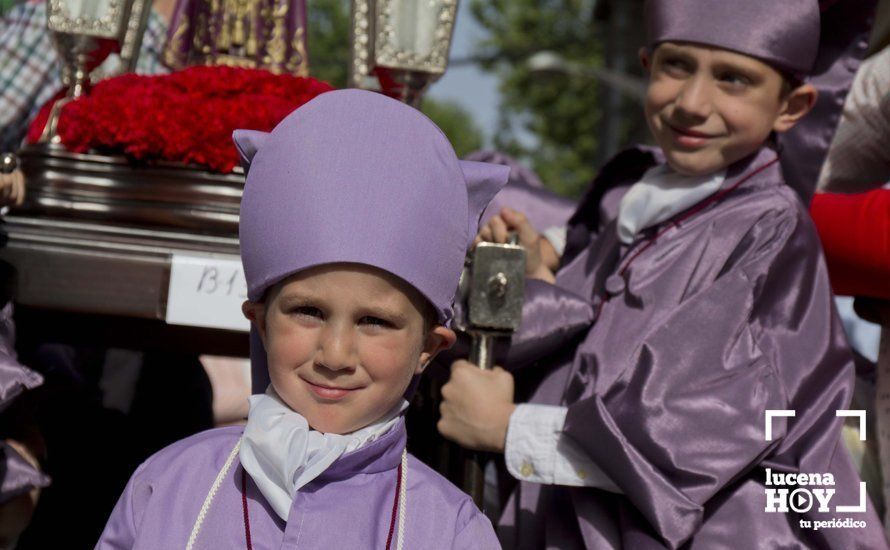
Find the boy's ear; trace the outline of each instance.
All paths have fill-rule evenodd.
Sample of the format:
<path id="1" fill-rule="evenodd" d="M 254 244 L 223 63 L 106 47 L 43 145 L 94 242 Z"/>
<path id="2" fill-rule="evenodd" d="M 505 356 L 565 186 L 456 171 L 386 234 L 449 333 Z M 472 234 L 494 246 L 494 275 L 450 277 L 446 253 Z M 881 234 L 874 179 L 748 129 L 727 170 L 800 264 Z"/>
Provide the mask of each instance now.
<path id="1" fill-rule="evenodd" d="M 651 68 L 651 55 L 649 49 L 645 47 L 641 47 L 638 52 L 639 59 L 642 67 L 648 73 Z"/>
<path id="2" fill-rule="evenodd" d="M 415 374 L 421 374 L 425 368 L 435 357 L 439 352 L 451 348 L 454 344 L 457 338 L 454 331 L 442 325 L 436 325 L 427 333 L 423 349 L 420 355 L 418 366 L 415 371 Z"/>
<path id="3" fill-rule="evenodd" d="M 266 340 L 266 317 L 265 304 L 252 302 L 248 300 L 243 302 L 242 307 L 242 313 L 256 328 L 264 344 Z"/>
<path id="4" fill-rule="evenodd" d="M 790 91 L 784 101 L 783 107 L 773 126 L 773 130 L 780 133 L 788 131 L 808 113 L 815 105 L 818 95 L 818 91 L 812 84 L 806 83 Z"/>

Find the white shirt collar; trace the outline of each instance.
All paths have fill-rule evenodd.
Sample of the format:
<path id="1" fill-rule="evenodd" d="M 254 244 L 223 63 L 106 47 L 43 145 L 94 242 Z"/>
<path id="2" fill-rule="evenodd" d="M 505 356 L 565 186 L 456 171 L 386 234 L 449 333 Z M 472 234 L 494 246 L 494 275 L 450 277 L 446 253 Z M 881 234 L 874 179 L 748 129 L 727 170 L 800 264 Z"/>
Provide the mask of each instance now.
<path id="1" fill-rule="evenodd" d="M 617 220 L 618 239 L 623 243 L 630 244 L 638 233 L 644 229 L 665 221 L 716 192 L 726 178 L 726 170 L 704 176 L 687 176 L 676 173 L 666 163 L 649 169 L 638 182 L 631 186 L 620 202 Z"/>
<path id="2" fill-rule="evenodd" d="M 320 475 L 343 454 L 359 448 L 373 441 L 393 428 L 409 403 L 403 399 L 390 411 L 375 423 L 345 435 L 318 432 L 310 428 L 306 419 L 285 404 L 270 385 L 265 395 L 254 395 L 250 397 L 250 409 L 239 453 L 241 463 L 277 514 L 286 522 L 294 498 L 298 490 Z"/>

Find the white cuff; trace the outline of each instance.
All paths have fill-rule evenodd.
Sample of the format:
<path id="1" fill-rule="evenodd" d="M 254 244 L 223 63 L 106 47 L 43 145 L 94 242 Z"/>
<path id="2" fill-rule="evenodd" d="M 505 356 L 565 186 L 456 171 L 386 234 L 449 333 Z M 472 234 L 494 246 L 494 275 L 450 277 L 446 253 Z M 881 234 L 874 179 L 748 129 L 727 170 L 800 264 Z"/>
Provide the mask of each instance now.
<path id="1" fill-rule="evenodd" d="M 554 466 L 558 440 L 563 428 L 567 409 L 562 407 L 539 405 L 519 404 L 510 416 L 505 447 L 505 458 L 508 471 L 518 479 L 535 483 L 554 484 Z"/>
<path id="2" fill-rule="evenodd" d="M 548 228 L 541 234 L 552 246 L 559 257 L 563 255 L 566 247 L 568 226 L 553 226 Z"/>
<path id="3" fill-rule="evenodd" d="M 521 404 L 516 407 L 509 420 L 505 449 L 505 458 L 508 471 L 519 480 L 542 484 L 581 487 L 595 487 L 615 493 L 622 492 L 614 483 L 563 431 L 567 408 L 543 405 Z"/>

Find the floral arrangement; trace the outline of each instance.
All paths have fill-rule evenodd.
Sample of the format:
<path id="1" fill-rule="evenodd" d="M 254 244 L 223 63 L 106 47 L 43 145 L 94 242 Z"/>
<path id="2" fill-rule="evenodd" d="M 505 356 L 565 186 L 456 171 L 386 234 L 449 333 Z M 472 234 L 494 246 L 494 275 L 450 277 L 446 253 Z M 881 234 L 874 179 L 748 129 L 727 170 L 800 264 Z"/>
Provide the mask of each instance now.
<path id="1" fill-rule="evenodd" d="M 328 84 L 312 78 L 273 74 L 266 70 L 213 66 L 195 66 L 168 75 L 148 76 L 129 74 L 102 81 L 95 85 L 88 94 L 63 106 L 57 130 L 63 144 L 73 152 L 97 151 L 102 153 L 121 154 L 142 161 L 160 160 L 194 164 L 220 172 L 230 172 L 238 163 L 238 154 L 231 140 L 232 130 L 240 128 L 269 131 L 290 112 L 320 94 L 334 89 Z M 28 140 L 36 142 L 45 125 L 51 105 L 47 105 L 31 127 Z"/>

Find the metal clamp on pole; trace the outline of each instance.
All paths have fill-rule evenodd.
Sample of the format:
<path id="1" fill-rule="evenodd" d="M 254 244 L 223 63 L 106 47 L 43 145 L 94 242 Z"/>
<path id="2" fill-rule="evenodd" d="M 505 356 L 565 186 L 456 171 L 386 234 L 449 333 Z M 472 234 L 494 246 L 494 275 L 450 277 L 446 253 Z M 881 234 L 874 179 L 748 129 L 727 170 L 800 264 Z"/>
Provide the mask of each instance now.
<path id="1" fill-rule="evenodd" d="M 524 248 L 519 246 L 516 235 L 511 235 L 509 244 L 481 243 L 468 255 L 466 267 L 461 279 L 460 295 L 466 307 L 466 316 L 457 328 L 471 336 L 472 344 L 469 360 L 483 370 L 494 366 L 494 344 L 499 339 L 508 339 L 519 328 L 523 302 L 526 256 Z M 483 509 L 485 457 L 480 453 L 469 453 L 464 463 L 463 488 L 472 497 L 479 508 Z"/>
<path id="2" fill-rule="evenodd" d="M 18 159 L 17 155 L 13 153 L 4 153 L 0 155 L 0 174 L 10 174 L 14 172 L 19 166 Z"/>

